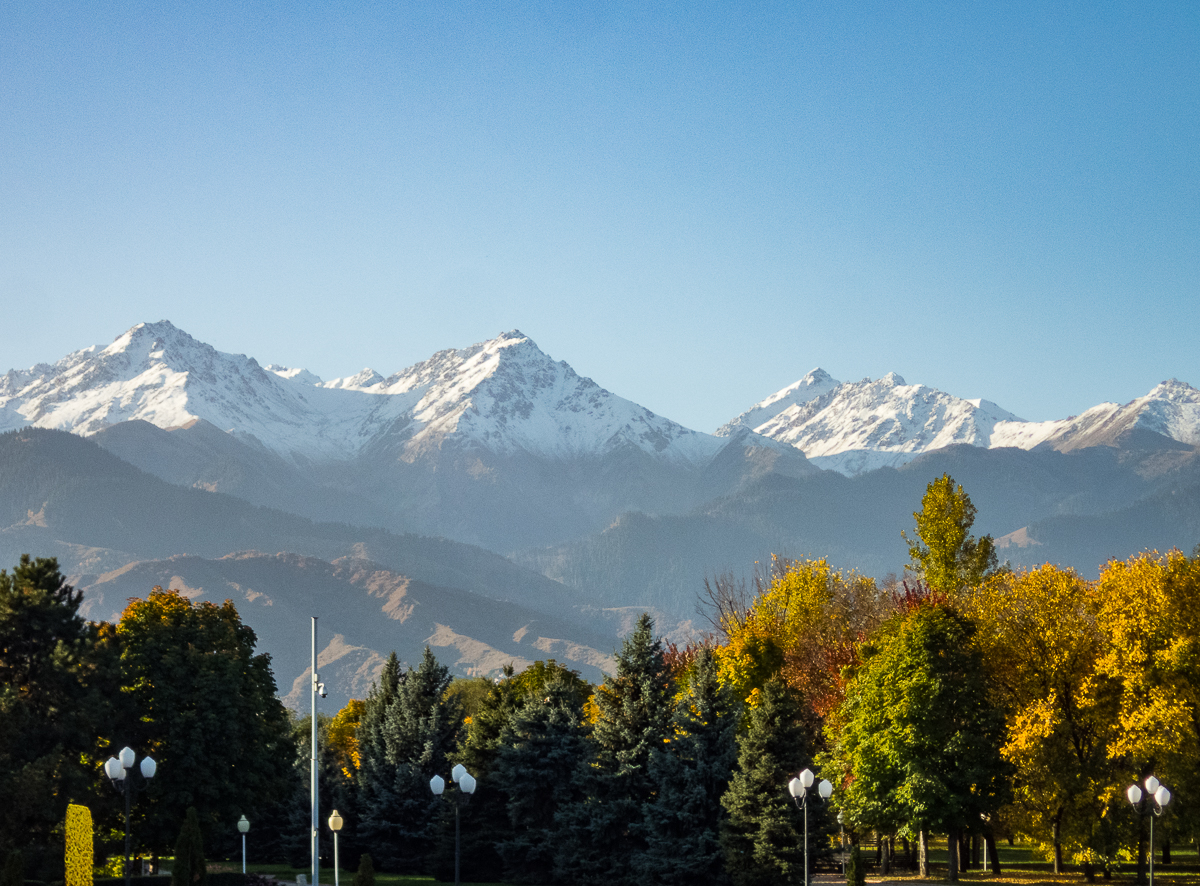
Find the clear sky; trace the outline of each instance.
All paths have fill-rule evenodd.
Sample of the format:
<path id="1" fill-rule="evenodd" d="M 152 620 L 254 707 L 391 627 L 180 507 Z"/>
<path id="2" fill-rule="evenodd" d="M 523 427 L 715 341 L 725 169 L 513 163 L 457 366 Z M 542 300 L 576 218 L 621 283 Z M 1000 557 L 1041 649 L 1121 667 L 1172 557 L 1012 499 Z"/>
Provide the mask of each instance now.
<path id="1" fill-rule="evenodd" d="M 1171 375 L 1200 387 L 1200 2 L 1143 3 L 577 2 L 112 3 L 0 2 L 0 370 L 56 360 L 76 348 L 110 341 L 133 323 L 166 319 L 219 349 L 341 377 L 368 365 L 384 374 L 515 327 L 604 387 L 701 431 L 713 428 L 818 365 L 845 381 L 892 372 L 964 397 L 985 397 L 1029 419 L 1063 418 L 1104 400 L 1129 401 Z"/>

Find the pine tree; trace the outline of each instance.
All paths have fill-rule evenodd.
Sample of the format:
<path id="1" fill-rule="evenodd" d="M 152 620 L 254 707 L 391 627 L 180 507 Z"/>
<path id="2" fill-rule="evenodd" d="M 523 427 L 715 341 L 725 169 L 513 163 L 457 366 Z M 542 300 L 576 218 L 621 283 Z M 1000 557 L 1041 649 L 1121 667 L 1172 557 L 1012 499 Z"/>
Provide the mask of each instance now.
<path id="1" fill-rule="evenodd" d="M 387 750 L 384 734 L 387 717 L 396 700 L 398 687 L 403 678 L 395 651 L 388 656 L 380 675 L 379 682 L 371 687 L 357 734 L 361 762 L 356 777 L 356 804 L 363 814 L 355 826 L 356 843 L 380 860 L 384 870 L 388 870 L 390 855 L 385 847 L 390 844 L 388 823 L 384 813 L 391 808 L 394 770 L 388 763 L 386 757 Z"/>
<path id="2" fill-rule="evenodd" d="M 595 695 L 598 716 L 593 734 L 598 757 L 577 774 L 587 800 L 561 810 L 559 818 L 563 838 L 558 851 L 558 868 L 561 878 L 580 883 L 639 884 L 632 858 L 646 847 L 639 833 L 644 806 L 652 798 L 655 786 L 649 770 L 650 755 L 671 736 L 673 681 L 664 660 L 663 645 L 653 637 L 653 621 L 644 613 L 616 656 L 616 675 L 606 679 Z"/>
<path id="3" fill-rule="evenodd" d="M 431 793 L 428 780 L 435 774 L 448 774 L 447 756 L 455 745 L 463 724 L 457 700 L 444 697 L 451 680 L 448 668 L 439 664 L 427 646 L 420 664 L 395 682 L 395 697 L 382 713 L 382 724 L 377 723 L 375 701 L 382 701 L 385 691 L 381 679 L 380 699 L 369 699 L 361 728 L 365 729 L 359 746 L 365 772 L 369 753 L 373 760 L 368 775 L 360 781 L 368 786 L 370 797 L 359 794 L 363 817 L 361 847 L 377 859 L 382 870 L 398 873 L 423 872 L 436 835 L 440 800 Z M 382 761 L 378 756 L 382 744 Z"/>
<path id="4" fill-rule="evenodd" d="M 558 812 L 583 800 L 575 774 L 590 754 L 589 729 L 583 711 L 586 697 L 578 684 L 559 677 L 526 695 L 524 703 L 501 734 L 493 775 L 497 791 L 505 797 L 508 823 L 507 838 L 500 841 L 497 848 L 504 863 L 504 880 L 516 883 L 555 883 L 555 855 L 559 842 Z"/>
<path id="5" fill-rule="evenodd" d="M 171 886 L 205 886 L 207 874 L 203 848 L 203 842 L 198 815 L 195 807 L 188 807 L 184 821 L 181 827 L 175 849 L 175 856 L 172 868 Z"/>
<path id="6" fill-rule="evenodd" d="M 651 756 L 650 771 L 656 785 L 654 798 L 646 804 L 642 832 L 647 848 L 635 858 L 635 866 L 644 882 L 689 886 L 696 883 L 723 884 L 729 882 L 719 839 L 724 813 L 720 801 L 729 784 L 737 757 L 737 731 L 741 708 L 729 689 L 719 684 L 717 660 L 710 649 L 700 650 L 691 673 L 688 690 L 675 714 L 675 738 Z"/>
<path id="7" fill-rule="evenodd" d="M 750 713 L 749 725 L 738 741 L 738 767 L 721 802 L 728 815 L 722 828 L 721 841 L 727 868 L 735 886 L 789 886 L 803 882 L 803 820 L 788 793 L 787 782 L 801 770 L 812 765 L 816 731 L 803 714 L 802 701 L 796 692 L 775 678 L 766 683 Z M 823 852 L 829 852 L 824 834 L 832 831 L 826 805 L 813 802 L 809 809 L 809 865 Z"/>

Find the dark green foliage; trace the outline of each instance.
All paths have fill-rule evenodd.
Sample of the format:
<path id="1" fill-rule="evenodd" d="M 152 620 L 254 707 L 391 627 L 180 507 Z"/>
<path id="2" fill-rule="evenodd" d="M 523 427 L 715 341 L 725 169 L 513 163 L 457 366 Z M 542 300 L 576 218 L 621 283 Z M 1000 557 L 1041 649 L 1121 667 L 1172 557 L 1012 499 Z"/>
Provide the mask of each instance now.
<path id="1" fill-rule="evenodd" d="M 514 831 L 509 822 L 508 795 L 493 773 L 501 750 L 501 736 L 512 724 L 513 718 L 530 697 L 545 698 L 547 685 L 558 683 L 564 684 L 580 710 L 591 693 L 591 686 L 575 672 L 552 660 L 535 662 L 517 675 L 511 665 L 505 668 L 503 678 L 490 682 L 488 691 L 471 713 L 463 739 L 451 762 L 462 764 L 477 780 L 477 788 L 469 803 L 461 807 L 461 874 L 466 880 L 495 881 L 503 880 L 503 863 L 496 847 L 501 842 L 512 838 Z M 434 875 L 446 880 L 453 876 L 454 828 L 452 803 L 443 803 L 441 830 L 431 863 Z M 468 681 L 456 681 L 455 686 Z"/>
<path id="2" fill-rule="evenodd" d="M 6 854 L 3 865 L 0 869 L 0 886 L 24 886 L 24 868 L 21 850 L 12 850 Z"/>
<path id="3" fill-rule="evenodd" d="M 175 847 L 175 855 L 171 875 L 171 886 L 207 886 L 207 871 L 204 853 L 203 840 L 196 808 L 188 807 Z"/>
<path id="4" fill-rule="evenodd" d="M 365 853 L 361 855 L 356 873 L 353 880 L 353 886 L 374 886 L 375 882 L 375 872 L 371 856 Z"/>
<path id="5" fill-rule="evenodd" d="M 273 850 L 293 867 L 308 868 L 311 864 L 311 727 L 312 719 L 311 715 L 293 720 L 293 738 L 296 749 L 292 769 L 292 793 L 284 805 L 283 813 L 278 824 L 278 837 L 265 850 Z M 336 808 L 350 821 L 345 812 L 343 779 L 336 755 L 326 739 L 330 716 L 318 714 L 318 779 L 322 814 L 318 845 L 319 856 L 326 862 L 332 865 L 333 851 L 332 832 L 324 824 L 329 812 Z M 339 844 L 339 853 L 345 847 Z"/>
<path id="6" fill-rule="evenodd" d="M 257 821 L 267 806 L 286 797 L 292 788 L 291 765 L 294 754 L 290 716 L 277 697 L 269 655 L 255 653 L 256 635 L 241 619 L 232 602 L 194 604 L 178 592 L 153 589 L 146 600 L 131 600 L 116 629 L 121 649 L 121 677 L 133 713 L 113 737 L 117 749 L 124 743 L 136 749 L 154 748 L 159 771 L 134 805 L 137 836 L 158 852 L 169 847 L 179 809 L 196 808 L 199 825 L 209 846 L 233 843 L 241 814 Z"/>
<path id="7" fill-rule="evenodd" d="M 854 844 L 850 850 L 846 865 L 846 879 L 848 886 L 865 886 L 866 876 L 865 865 L 862 858 L 860 848 L 858 844 Z"/>
<path id="8" fill-rule="evenodd" d="M 727 868 L 735 886 L 785 886 L 803 881 L 803 818 L 787 792 L 787 782 L 804 768 L 811 767 L 816 746 L 814 725 L 807 720 L 800 695 L 775 678 L 765 683 L 757 705 L 750 710 L 748 727 L 738 740 L 738 767 L 721 803 L 728 815 L 720 837 Z M 810 871 L 816 859 L 829 853 L 827 834 L 833 832 L 827 805 L 810 798 L 808 811 Z"/>
<path id="9" fill-rule="evenodd" d="M 607 678 L 594 695 L 599 714 L 593 734 L 597 755 L 593 765 L 586 766 L 580 775 L 587 802 L 567 806 L 559 816 L 563 837 L 559 845 L 559 871 L 563 880 L 579 883 L 639 884 L 632 858 L 647 847 L 639 832 L 644 808 L 656 788 L 649 769 L 650 756 L 671 736 L 673 681 L 665 663 L 662 644 L 653 637 L 653 622 L 645 613 L 616 656 L 616 676 Z"/>
<path id="10" fill-rule="evenodd" d="M 504 880 L 516 883 L 555 883 L 555 857 L 559 842 L 558 813 L 583 801 L 577 772 L 590 755 L 589 730 L 583 711 L 585 695 L 575 683 L 561 677 L 532 690 L 499 737 L 499 748 L 492 775 L 499 794 L 506 798 L 506 827 L 497 848 L 504 863 Z"/>
<path id="11" fill-rule="evenodd" d="M 82 595 L 66 584 L 54 559 L 35 559 L 24 554 L 13 572 L 0 571 L 0 798 L 20 798 L 20 802 L 0 802 L 0 850 L 51 846 L 53 829 L 64 820 L 69 799 L 82 797 L 97 786 L 95 775 L 80 758 L 97 756 L 96 724 L 113 718 L 108 699 L 118 697 L 111 628 L 102 633 L 78 614 Z"/>
<path id="12" fill-rule="evenodd" d="M 737 757 L 736 735 L 742 710 L 729 689 L 720 685 L 716 660 L 710 648 L 701 649 L 691 672 L 687 694 L 683 698 L 675 716 L 675 738 L 651 756 L 650 770 L 656 786 L 653 798 L 646 804 L 641 832 L 647 846 L 634 860 L 643 882 L 689 886 L 696 883 L 722 884 L 728 882 L 720 839 L 721 825 L 725 816 L 720 800 L 729 784 Z"/>
<path id="13" fill-rule="evenodd" d="M 360 751 L 363 765 L 359 772 L 361 821 L 357 834 L 362 851 L 370 852 L 383 871 L 399 873 L 422 872 L 436 839 L 440 800 L 430 792 L 429 779 L 435 774 L 449 775 L 448 757 L 463 726 L 457 699 L 445 697 L 451 681 L 448 668 L 439 665 L 427 646 L 419 666 L 407 670 L 401 679 L 394 671 L 381 679 L 380 688 L 369 697 L 361 728 Z"/>

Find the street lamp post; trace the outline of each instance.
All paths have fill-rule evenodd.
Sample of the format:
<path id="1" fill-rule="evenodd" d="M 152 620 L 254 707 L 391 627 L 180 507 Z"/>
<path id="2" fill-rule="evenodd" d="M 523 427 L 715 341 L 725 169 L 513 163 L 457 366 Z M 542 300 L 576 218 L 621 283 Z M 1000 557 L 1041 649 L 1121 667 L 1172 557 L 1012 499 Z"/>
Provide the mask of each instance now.
<path id="1" fill-rule="evenodd" d="M 804 811 L 804 886 L 809 886 L 810 882 L 809 873 L 808 850 L 808 830 L 807 801 L 808 789 L 812 787 L 815 777 L 811 770 L 806 768 L 796 777 L 791 780 L 788 785 L 789 792 L 799 808 Z M 827 800 L 831 797 L 833 789 L 832 783 L 824 779 L 818 785 L 817 792 L 821 800 Z"/>
<path id="2" fill-rule="evenodd" d="M 105 773 L 112 782 L 114 788 L 124 793 L 125 805 L 124 864 L 125 885 L 129 886 L 131 873 L 130 844 L 130 829 L 129 825 L 132 795 L 135 790 L 131 771 L 136 759 L 136 753 L 127 745 L 118 756 L 110 757 L 104 766 Z M 143 789 L 156 772 L 156 762 L 148 756 L 144 756 L 139 766 Z"/>
<path id="3" fill-rule="evenodd" d="M 242 857 L 243 855 L 242 873 L 246 874 L 246 835 L 251 824 L 244 814 L 240 818 L 237 824 L 238 831 L 241 833 L 242 843 Z"/>
<path id="4" fill-rule="evenodd" d="M 844 821 L 844 811 L 838 811 L 837 820 L 839 825 L 840 837 L 840 849 L 842 873 L 844 879 L 845 875 L 846 855 L 845 844 Z"/>
<path id="5" fill-rule="evenodd" d="M 459 813 L 460 805 L 467 802 L 476 789 L 477 782 L 461 764 L 456 764 L 451 773 L 452 780 L 457 787 L 454 804 L 455 810 L 455 886 L 460 886 L 460 826 Z M 446 788 L 445 780 L 439 775 L 434 775 L 430 781 L 430 788 L 435 796 L 442 796 Z"/>
<path id="6" fill-rule="evenodd" d="M 344 821 L 336 809 L 334 809 L 328 820 L 328 825 L 333 833 L 334 841 L 334 877 L 335 881 L 334 886 L 339 886 L 339 865 L 338 842 L 338 833 L 343 828 Z"/>
<path id="7" fill-rule="evenodd" d="M 1150 814 L 1149 873 L 1149 886 L 1154 886 L 1154 819 L 1162 814 L 1163 810 L 1169 803 L 1173 794 L 1152 775 L 1144 781 L 1146 798 L 1153 800 L 1155 805 L 1149 809 Z M 1136 806 L 1143 800 L 1143 790 L 1136 783 L 1128 787 L 1126 793 L 1127 798 L 1132 805 Z"/>

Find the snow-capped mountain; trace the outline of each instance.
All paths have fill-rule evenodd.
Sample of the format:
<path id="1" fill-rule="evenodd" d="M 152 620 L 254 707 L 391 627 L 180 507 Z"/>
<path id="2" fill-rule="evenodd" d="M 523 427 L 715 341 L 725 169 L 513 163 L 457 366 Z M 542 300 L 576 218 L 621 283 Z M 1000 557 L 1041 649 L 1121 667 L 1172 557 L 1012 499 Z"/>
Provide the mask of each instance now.
<path id="1" fill-rule="evenodd" d="M 959 443 L 987 448 L 1010 447 L 1030 449 L 1043 443 L 1061 451 L 1113 443 L 1120 434 L 1131 429 L 1147 430 L 1189 445 L 1200 444 L 1200 391 L 1173 379 L 1157 386 L 1145 396 L 1124 405 L 1104 403 L 1078 416 L 1056 421 L 1027 422 L 984 399 L 965 400 L 924 385 L 909 385 L 895 372 L 877 380 L 843 383 L 836 381 L 821 369 L 815 369 L 798 382 L 763 400 L 716 432 L 720 436 L 741 426 L 799 449 L 817 466 L 853 476 L 880 467 L 902 465 L 923 453 Z"/>
<path id="2" fill-rule="evenodd" d="M 479 448 L 496 454 L 530 453 L 542 457 L 600 456 L 626 446 L 674 463 L 704 465 L 724 447 L 725 440 L 689 430 L 609 392 L 543 353 L 532 341 L 516 330 L 468 348 L 444 351 L 387 379 L 370 368 L 348 378 L 325 382 L 305 370 L 273 365 L 263 368 L 252 358 L 220 352 L 164 321 L 134 326 L 105 348 L 92 347 L 68 355 L 53 366 L 44 364 L 0 377 L 0 431 L 32 426 L 67 430 L 87 436 L 120 422 L 140 419 L 164 429 L 182 427 L 199 419 L 289 458 L 350 459 L 370 447 L 385 446 L 410 462 L 423 452 L 447 445 Z"/>

